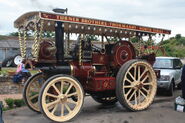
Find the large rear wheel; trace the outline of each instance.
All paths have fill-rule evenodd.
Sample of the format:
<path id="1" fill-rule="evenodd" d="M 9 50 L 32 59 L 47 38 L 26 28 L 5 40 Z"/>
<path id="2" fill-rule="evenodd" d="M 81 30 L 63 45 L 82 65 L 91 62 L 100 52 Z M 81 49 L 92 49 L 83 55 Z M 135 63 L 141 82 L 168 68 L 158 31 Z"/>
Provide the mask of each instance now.
<path id="1" fill-rule="evenodd" d="M 42 112 L 44 115 L 45 116 L 51 120 L 57 122 L 63 122 L 68 121 L 75 117 L 81 110 L 84 100 L 84 92 L 82 87 L 78 80 L 73 77 L 66 75 L 57 75 L 48 79 L 42 87 L 40 93 L 39 98 L 40 108 Z"/>
<path id="2" fill-rule="evenodd" d="M 30 109 L 36 112 L 40 112 L 39 106 L 38 103 L 38 98 L 40 89 L 45 80 L 44 81 L 44 77 L 43 73 L 38 73 L 34 75 L 27 80 L 24 86 L 23 93 L 23 97 L 25 102 Z"/>
<path id="3" fill-rule="evenodd" d="M 156 93 L 157 85 L 155 72 L 150 64 L 144 61 L 140 60 L 130 60 L 121 67 L 117 75 L 116 80 L 116 94 L 119 101 L 123 106 L 132 111 L 140 111 L 145 109 L 148 108 L 153 101 Z"/>

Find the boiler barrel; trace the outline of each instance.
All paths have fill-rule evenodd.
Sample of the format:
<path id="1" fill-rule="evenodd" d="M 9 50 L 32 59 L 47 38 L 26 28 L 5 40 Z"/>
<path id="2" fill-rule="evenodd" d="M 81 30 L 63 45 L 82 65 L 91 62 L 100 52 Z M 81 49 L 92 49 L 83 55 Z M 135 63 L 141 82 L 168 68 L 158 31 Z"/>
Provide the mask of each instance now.
<path id="1" fill-rule="evenodd" d="M 71 75 L 72 73 L 72 67 L 69 63 L 68 65 L 58 66 L 46 67 L 42 67 L 40 70 L 45 73 L 48 74 L 53 75 L 60 74 L 64 74 Z"/>

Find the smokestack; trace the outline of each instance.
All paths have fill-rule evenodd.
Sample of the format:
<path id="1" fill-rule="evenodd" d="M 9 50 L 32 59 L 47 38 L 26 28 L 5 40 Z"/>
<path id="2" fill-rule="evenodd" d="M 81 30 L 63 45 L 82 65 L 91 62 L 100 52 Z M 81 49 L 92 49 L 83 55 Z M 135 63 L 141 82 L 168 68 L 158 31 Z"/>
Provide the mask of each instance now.
<path id="1" fill-rule="evenodd" d="M 66 13 L 66 15 L 68 11 L 67 7 L 66 9 L 56 8 L 52 10 L 54 11 L 52 12 L 58 13 L 62 13 L 62 14 Z"/>

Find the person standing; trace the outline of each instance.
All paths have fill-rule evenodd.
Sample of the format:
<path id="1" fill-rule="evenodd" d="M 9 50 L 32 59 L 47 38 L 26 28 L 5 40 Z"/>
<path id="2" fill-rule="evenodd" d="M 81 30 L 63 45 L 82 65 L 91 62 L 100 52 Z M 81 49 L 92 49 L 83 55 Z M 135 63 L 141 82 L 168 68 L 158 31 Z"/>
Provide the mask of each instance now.
<path id="1" fill-rule="evenodd" d="M 3 111 L 1 103 L 0 105 L 0 123 L 4 123 L 3 118 Z"/>
<path id="2" fill-rule="evenodd" d="M 184 65 L 182 70 L 181 81 L 182 97 L 180 97 L 180 96 L 176 98 L 176 103 L 181 105 L 185 105 L 185 65 Z"/>
<path id="3" fill-rule="evenodd" d="M 181 82 L 182 80 L 181 84 L 182 82 L 182 97 L 185 101 L 185 64 L 182 71 Z"/>

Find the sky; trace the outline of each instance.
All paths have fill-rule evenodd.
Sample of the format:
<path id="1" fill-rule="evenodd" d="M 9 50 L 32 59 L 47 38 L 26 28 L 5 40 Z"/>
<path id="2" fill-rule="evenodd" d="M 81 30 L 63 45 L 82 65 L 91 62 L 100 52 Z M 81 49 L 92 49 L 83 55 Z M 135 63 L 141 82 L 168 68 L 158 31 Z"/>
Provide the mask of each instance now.
<path id="1" fill-rule="evenodd" d="M 27 12 L 32 11 L 44 11 L 51 12 L 53 8 L 68 8 L 68 14 L 71 15 L 86 17 L 115 21 L 132 24 L 162 28 L 172 30 L 172 34 L 170 36 L 174 36 L 177 34 L 181 34 L 185 37 L 185 0 L 0 0 L 0 34 L 8 34 L 11 32 L 18 31 L 14 28 L 13 23 L 18 17 Z"/>

